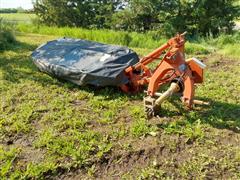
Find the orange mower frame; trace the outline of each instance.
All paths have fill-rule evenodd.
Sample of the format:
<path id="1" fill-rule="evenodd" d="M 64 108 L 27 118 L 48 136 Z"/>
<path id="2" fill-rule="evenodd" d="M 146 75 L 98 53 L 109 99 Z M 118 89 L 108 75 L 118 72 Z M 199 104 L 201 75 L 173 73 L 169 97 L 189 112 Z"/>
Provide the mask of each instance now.
<path id="1" fill-rule="evenodd" d="M 188 109 L 191 109 L 194 103 L 203 104 L 205 102 L 194 101 L 195 87 L 195 83 L 203 83 L 203 69 L 206 67 L 203 63 L 195 58 L 185 60 L 185 55 L 184 51 L 185 47 L 185 33 L 181 34 L 178 34 L 160 47 L 141 59 L 138 63 L 129 67 L 124 71 L 129 80 L 129 83 L 121 86 L 121 89 L 125 92 L 137 92 L 141 90 L 144 86 L 149 85 L 146 92 L 147 96 L 144 100 L 145 104 L 145 108 L 150 111 L 153 115 L 157 107 L 161 105 L 162 101 L 174 93 L 181 92 L 182 94 L 181 100 Z M 157 92 L 163 84 L 167 83 L 173 84 L 170 89 L 166 92 L 162 94 Z M 162 59 L 159 63 L 156 68 L 152 70 L 147 66 L 154 61 L 158 60 L 162 55 Z M 146 104 L 150 101 L 151 106 Z M 155 96 L 159 96 L 158 100 Z M 163 54 L 164 52 L 166 52 L 164 56 Z"/>

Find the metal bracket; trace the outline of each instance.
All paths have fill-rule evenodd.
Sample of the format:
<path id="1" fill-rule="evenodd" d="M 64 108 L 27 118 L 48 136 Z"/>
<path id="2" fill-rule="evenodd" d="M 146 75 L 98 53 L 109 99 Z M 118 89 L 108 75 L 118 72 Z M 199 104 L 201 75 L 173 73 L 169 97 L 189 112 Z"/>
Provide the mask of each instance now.
<path id="1" fill-rule="evenodd" d="M 150 96 L 146 96 L 148 97 L 144 97 L 144 109 L 148 117 L 151 117 L 155 115 L 154 109 L 155 105 L 155 103 L 156 99 Z"/>

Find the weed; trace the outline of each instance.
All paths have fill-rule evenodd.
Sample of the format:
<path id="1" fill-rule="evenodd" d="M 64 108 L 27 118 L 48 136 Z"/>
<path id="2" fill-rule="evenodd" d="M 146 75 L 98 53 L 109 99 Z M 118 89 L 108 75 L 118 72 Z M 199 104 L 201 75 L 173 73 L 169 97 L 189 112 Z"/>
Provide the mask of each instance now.
<path id="1" fill-rule="evenodd" d="M 1 168 L 0 173 L 0 177 L 3 178 L 9 176 L 10 172 L 12 169 L 14 161 L 17 157 L 20 152 L 20 149 L 15 148 L 11 148 L 8 150 L 7 150 L 2 146 L 0 146 L 0 164 Z"/>
<path id="2" fill-rule="evenodd" d="M 203 177 L 204 179 L 206 175 L 204 171 L 204 167 L 210 164 L 211 160 L 208 156 L 201 154 L 197 157 L 195 157 L 188 161 L 182 164 L 179 170 L 182 177 L 188 177 L 194 174 L 194 176 L 195 176 L 202 179 Z"/>
<path id="3" fill-rule="evenodd" d="M 55 170 L 57 165 L 55 164 L 57 163 L 52 162 L 48 163 L 50 162 L 46 162 L 38 164 L 33 163 L 29 163 L 27 166 L 26 171 L 24 173 L 23 178 L 41 177 L 44 173 L 49 172 L 55 173 L 54 172 Z"/>
<path id="4" fill-rule="evenodd" d="M 186 120 L 182 121 L 177 121 L 166 124 L 168 125 L 163 125 L 163 127 L 166 133 L 172 133 L 176 134 L 183 135 L 187 138 L 187 142 L 188 141 L 200 140 L 204 138 L 203 125 L 202 127 L 201 122 L 202 121 L 198 120 L 193 123 L 190 123 L 187 118 Z"/>
<path id="5" fill-rule="evenodd" d="M 137 179 L 141 180 L 144 179 L 164 179 L 164 174 L 166 173 L 162 170 L 161 170 L 154 166 L 149 166 L 151 167 L 148 167 L 144 169 L 141 170 L 141 173 Z"/>
<path id="6" fill-rule="evenodd" d="M 145 136 L 149 134 L 153 134 L 157 129 L 156 127 L 149 124 L 145 117 L 145 115 L 143 107 L 136 106 L 132 106 L 130 109 L 130 113 L 134 120 L 134 121 L 130 129 L 131 134 L 136 137 L 138 137 Z"/>
<path id="7" fill-rule="evenodd" d="M 131 134 L 136 137 L 140 137 L 145 136 L 151 132 L 152 130 L 153 132 L 153 127 L 152 129 L 151 125 L 149 125 L 145 119 L 141 118 L 142 119 L 135 120 L 130 130 Z"/>

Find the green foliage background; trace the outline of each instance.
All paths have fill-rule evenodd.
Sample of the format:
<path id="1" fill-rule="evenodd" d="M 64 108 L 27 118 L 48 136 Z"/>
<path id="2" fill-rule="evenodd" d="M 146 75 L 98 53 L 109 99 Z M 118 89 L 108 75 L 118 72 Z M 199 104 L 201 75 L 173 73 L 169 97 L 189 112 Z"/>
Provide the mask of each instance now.
<path id="1" fill-rule="evenodd" d="M 94 0 L 90 1 L 84 0 L 60 0 L 56 1 L 52 0 L 37 0 L 34 6 L 34 10 L 39 17 L 39 21 L 47 25 L 67 26 L 71 26 L 89 28 L 103 28 L 110 27 L 109 23 L 112 15 L 116 9 L 118 4 L 120 4 L 120 0 L 113 0 L 115 1 L 107 0 Z"/>
<path id="2" fill-rule="evenodd" d="M 108 0 L 94 0 L 90 1 L 86 0 L 60 0 L 56 1 L 52 0 L 37 0 L 34 6 L 34 10 L 39 17 L 39 22 L 47 25 L 56 26 L 67 26 L 89 28 L 105 28 L 119 30 L 123 30 L 143 32 L 151 30 L 159 31 L 162 35 L 171 36 L 177 32 L 182 32 L 186 30 L 193 35 L 207 35 L 211 34 L 216 35 L 222 32 L 230 33 L 234 26 L 234 20 L 239 17 L 239 3 L 235 0 L 155 0 L 116 0 L 112 1 Z"/>

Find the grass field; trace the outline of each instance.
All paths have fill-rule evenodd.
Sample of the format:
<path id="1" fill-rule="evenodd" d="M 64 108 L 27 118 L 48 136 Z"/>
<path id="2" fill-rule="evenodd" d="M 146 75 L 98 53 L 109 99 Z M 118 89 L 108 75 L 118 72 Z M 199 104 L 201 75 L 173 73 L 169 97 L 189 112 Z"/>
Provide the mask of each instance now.
<path id="1" fill-rule="evenodd" d="M 69 37 L 85 39 L 91 40 L 99 42 L 111 44 L 116 44 L 135 48 L 148 49 L 155 49 L 161 44 L 165 43 L 167 40 L 166 38 L 161 36 L 158 32 L 148 32 L 144 34 L 143 33 L 129 32 L 120 31 L 106 30 L 105 29 L 101 30 L 91 30 L 79 28 L 62 27 L 64 28 L 41 26 L 37 26 L 22 24 L 17 25 L 17 31 L 28 33 L 34 33 L 48 35 L 56 35 L 60 37 Z M 199 44 L 199 42 L 190 42 L 192 43 L 187 43 L 186 48 L 186 52 L 189 53 L 205 54 L 208 53 L 209 49 L 207 49 L 208 44 Z"/>
<path id="2" fill-rule="evenodd" d="M 240 81 L 239 34 L 232 36 L 223 36 L 217 39 L 212 39 L 207 42 L 199 42 L 205 51 L 200 51 L 189 46 L 188 57 L 193 55 L 202 59 L 207 65 L 204 84 L 199 86 L 196 92 L 197 98 L 210 102 L 210 106 L 195 107 L 194 111 L 186 112 L 177 98 L 172 98 L 163 104 L 161 111 L 161 116 L 147 120 L 144 114 L 142 100 L 144 95 L 141 93 L 137 95 L 126 95 L 116 88 L 109 88 L 95 89 L 91 87 L 79 87 L 67 82 L 60 81 L 38 71 L 32 62 L 30 56 L 31 52 L 42 43 L 64 35 L 65 30 L 51 31 L 45 27 L 41 32 L 49 35 L 32 34 L 31 28 L 17 35 L 18 44 L 4 52 L 0 53 L 0 135 L 0 179 L 38 178 L 47 179 L 52 178 L 67 179 L 71 178 L 80 179 L 91 179 L 95 178 L 110 179 L 210 179 L 240 179 L 240 173 Z M 128 44 L 141 55 L 148 53 L 157 44 L 153 39 L 146 48 L 143 44 Z M 74 37 L 79 37 L 82 33 L 67 34 Z M 108 37 L 104 36 L 103 42 L 111 43 Z M 135 37 L 130 33 L 133 42 Z"/>
<path id="3" fill-rule="evenodd" d="M 9 22 L 16 23 L 24 23 L 31 24 L 32 22 L 36 17 L 36 15 L 35 14 L 19 13 L 0 13 L 0 18 L 2 18 L 7 21 Z"/>

